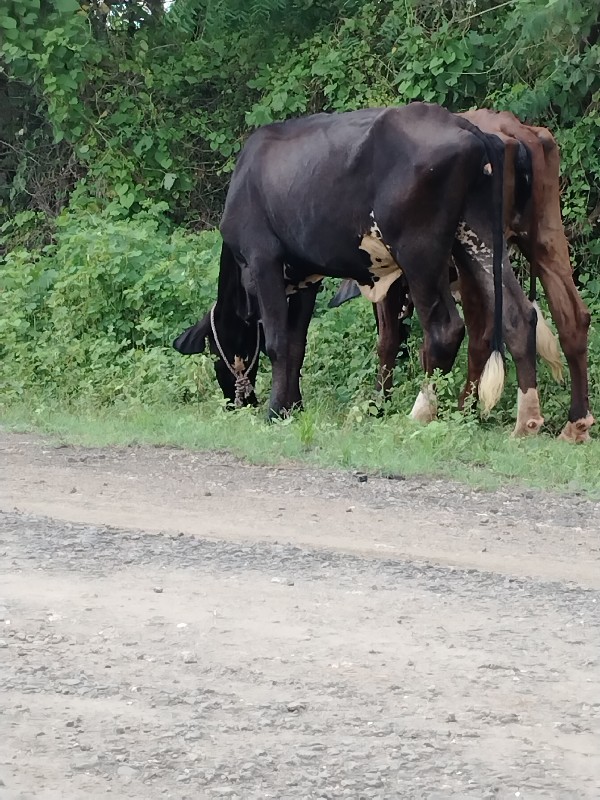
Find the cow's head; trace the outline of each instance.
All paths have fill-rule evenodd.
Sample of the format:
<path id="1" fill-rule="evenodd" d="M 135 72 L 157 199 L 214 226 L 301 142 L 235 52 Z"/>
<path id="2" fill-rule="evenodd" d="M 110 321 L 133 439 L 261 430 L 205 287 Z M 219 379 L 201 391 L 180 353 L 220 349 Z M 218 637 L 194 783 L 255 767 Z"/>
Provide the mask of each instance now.
<path id="1" fill-rule="evenodd" d="M 205 349 L 207 341 L 211 353 L 216 356 L 215 367 L 216 377 L 225 398 L 236 406 L 258 405 L 254 387 L 257 372 L 261 336 L 258 319 L 254 316 L 247 320 L 217 304 L 197 323 L 180 334 L 173 343 L 173 347 L 179 352 L 186 355 L 202 353 Z"/>

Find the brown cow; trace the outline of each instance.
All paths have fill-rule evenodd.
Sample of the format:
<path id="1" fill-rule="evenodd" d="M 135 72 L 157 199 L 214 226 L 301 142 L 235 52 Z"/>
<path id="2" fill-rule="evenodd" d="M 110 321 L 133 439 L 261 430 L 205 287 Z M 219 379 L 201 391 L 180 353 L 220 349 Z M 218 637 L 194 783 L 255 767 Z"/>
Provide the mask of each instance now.
<path id="1" fill-rule="evenodd" d="M 505 208 L 505 221 L 508 240 L 515 243 L 529 262 L 534 274 L 542 283 L 567 362 L 571 378 L 571 403 L 568 420 L 560 436 L 564 440 L 579 442 L 589 439 L 589 430 L 594 420 L 589 410 L 587 360 L 587 341 L 590 315 L 577 290 L 573 278 L 568 246 L 561 217 L 559 179 L 559 150 L 554 138 L 546 128 L 525 125 L 511 113 L 479 109 L 461 114 L 484 132 L 500 135 L 506 145 L 524 143 L 531 154 L 533 173 L 531 197 L 522 214 L 515 213 L 510 201 Z M 481 372 L 480 363 L 485 364 L 487 356 L 482 358 L 482 339 L 490 341 L 487 333 L 479 325 L 483 337 L 477 336 L 475 319 L 479 316 L 476 309 L 469 330 L 469 372 L 467 384 L 471 386 Z M 512 198 L 508 173 L 513 163 L 507 152 L 505 179 L 505 198 Z"/>
<path id="2" fill-rule="evenodd" d="M 511 113 L 480 109 L 460 114 L 485 132 L 500 135 L 506 147 L 504 185 L 506 238 L 520 249 L 530 263 L 533 273 L 542 283 L 567 361 L 571 378 L 571 403 L 568 420 L 559 438 L 573 442 L 582 442 L 589 439 L 589 429 L 594 421 L 589 411 L 587 365 L 587 337 L 590 315 L 575 286 L 560 210 L 559 167 L 559 151 L 553 136 L 547 129 L 525 125 Z M 399 279 L 390 289 L 385 299 L 376 306 L 379 337 L 378 350 L 380 364 L 378 387 L 385 392 L 391 387 L 392 371 L 403 335 L 401 319 L 410 311 L 410 302 L 405 281 Z M 461 407 L 466 396 L 477 389 L 477 382 L 490 351 L 490 336 L 489 313 L 482 314 L 481 293 L 471 282 L 472 276 L 463 273 L 458 277 L 465 319 L 469 333 L 467 382 L 460 399 Z M 520 142 L 526 146 L 531 157 L 533 177 L 530 195 L 522 207 L 515 201 L 517 175 L 516 162 Z M 554 377 L 560 379 L 562 369 L 557 349 L 553 347 L 550 333 L 538 314 L 537 343 L 539 353 L 550 363 Z M 352 293 L 345 286 L 337 295 L 346 300 Z M 519 391 L 519 403 L 528 401 Z M 418 409 L 413 409 L 413 416 L 419 416 Z"/>

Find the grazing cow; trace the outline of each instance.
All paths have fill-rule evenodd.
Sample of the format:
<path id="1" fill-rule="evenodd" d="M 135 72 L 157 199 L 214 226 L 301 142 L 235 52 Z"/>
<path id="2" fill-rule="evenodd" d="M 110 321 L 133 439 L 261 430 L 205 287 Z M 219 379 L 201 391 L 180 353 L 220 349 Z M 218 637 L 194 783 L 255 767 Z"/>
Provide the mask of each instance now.
<path id="1" fill-rule="evenodd" d="M 371 109 L 340 114 L 321 114 L 265 126 L 250 136 L 239 159 L 231 181 L 221 225 L 223 239 L 217 300 L 211 312 L 177 338 L 173 345 L 182 353 L 201 352 L 208 337 L 210 349 L 217 355 L 216 374 L 225 396 L 239 403 L 255 402 L 252 388 L 262 327 L 264 348 L 272 364 L 271 416 L 280 414 L 301 402 L 299 377 L 318 284 L 323 276 L 352 278 L 371 301 L 378 302 L 403 272 L 424 331 L 423 364 L 426 374 L 450 370 L 465 331 L 453 300 L 446 266 L 452 251 L 461 271 L 478 286 L 493 287 L 494 307 L 493 346 L 479 385 L 480 398 L 489 409 L 499 398 L 504 378 L 502 356 L 502 281 L 512 310 L 505 334 L 515 361 L 525 402 L 519 405 L 517 428 L 523 432 L 541 425 L 536 385 L 534 318 L 510 282 L 512 271 L 501 267 L 505 259 L 502 218 L 503 142 L 438 106 L 415 102 L 407 107 Z M 416 403 L 423 417 L 430 413 L 430 395 L 422 391 Z"/>
<path id="2" fill-rule="evenodd" d="M 587 365 L 587 335 L 591 317 L 575 286 L 560 211 L 559 168 L 559 152 L 555 141 L 548 129 L 524 125 L 511 113 L 481 109 L 460 114 L 486 133 L 499 135 L 505 143 L 504 197 L 505 201 L 505 233 L 508 239 L 518 247 L 530 263 L 533 279 L 540 277 L 567 361 L 571 379 L 571 404 L 567 422 L 559 438 L 573 442 L 589 440 L 589 429 L 594 421 L 589 411 Z M 391 386 L 392 372 L 398 349 L 406 338 L 406 329 L 399 317 L 400 307 L 410 308 L 406 282 L 398 282 L 376 309 L 379 336 L 378 347 L 380 363 L 378 385 L 385 393 Z M 476 384 L 482 367 L 488 357 L 490 332 L 476 297 L 472 298 L 465 281 L 460 279 L 466 325 L 470 332 L 467 383 L 461 395 L 461 403 Z M 549 362 L 555 379 L 561 379 L 562 372 L 560 356 L 538 311 L 537 340 L 538 353 Z M 519 163 L 520 145 L 525 145 L 531 161 L 532 185 L 528 188 Z M 357 295 L 359 290 L 345 282 L 331 304 L 335 306 Z"/>

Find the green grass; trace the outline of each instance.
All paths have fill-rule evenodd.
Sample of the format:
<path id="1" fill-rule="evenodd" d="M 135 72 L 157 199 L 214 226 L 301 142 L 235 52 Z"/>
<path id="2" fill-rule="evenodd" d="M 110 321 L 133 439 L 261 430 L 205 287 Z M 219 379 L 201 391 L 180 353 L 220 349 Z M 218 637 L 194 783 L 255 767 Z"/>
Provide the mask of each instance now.
<path id="1" fill-rule="evenodd" d="M 378 474 L 440 476 L 488 489 L 510 486 L 535 487 L 569 492 L 578 491 L 593 496 L 600 496 L 600 446 L 597 442 L 575 447 L 543 434 L 534 439 L 511 440 L 508 431 L 495 425 L 480 423 L 473 417 L 465 420 L 457 414 L 453 419 L 421 427 L 398 413 L 380 419 L 366 416 L 356 408 L 344 416 L 330 412 L 325 408 L 311 408 L 295 417 L 272 424 L 265 423 L 263 410 L 223 411 L 216 402 L 206 402 L 195 406 L 125 406 L 91 410 L 42 405 L 38 406 L 13 405 L 0 409 L 0 423 L 6 430 L 44 432 L 60 442 L 94 446 L 127 445 L 172 445 L 194 450 L 227 450 L 251 463 L 279 463 L 292 460 L 320 467 L 363 470 Z"/>

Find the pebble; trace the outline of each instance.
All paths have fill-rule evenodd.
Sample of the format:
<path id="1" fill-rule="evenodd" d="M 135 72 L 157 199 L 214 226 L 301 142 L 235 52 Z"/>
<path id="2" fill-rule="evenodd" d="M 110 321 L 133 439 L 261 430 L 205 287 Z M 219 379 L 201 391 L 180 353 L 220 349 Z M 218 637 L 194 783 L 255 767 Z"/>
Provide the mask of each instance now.
<path id="1" fill-rule="evenodd" d="M 127 765 L 121 765 L 117 770 L 117 774 L 121 779 L 130 780 L 137 775 L 137 770 Z"/>
<path id="2" fill-rule="evenodd" d="M 72 765 L 72 769 L 79 771 L 85 771 L 94 768 L 98 764 L 99 760 L 96 754 L 90 755 L 86 754 L 81 756 L 76 756 Z"/>
<path id="3" fill-rule="evenodd" d="M 181 654 L 182 659 L 184 664 L 193 664 L 197 663 L 197 658 L 195 653 L 191 651 L 183 651 Z"/>
<path id="4" fill-rule="evenodd" d="M 307 703 L 300 701 L 289 703 L 287 705 L 287 711 L 291 713 L 303 711 L 307 710 Z"/>

